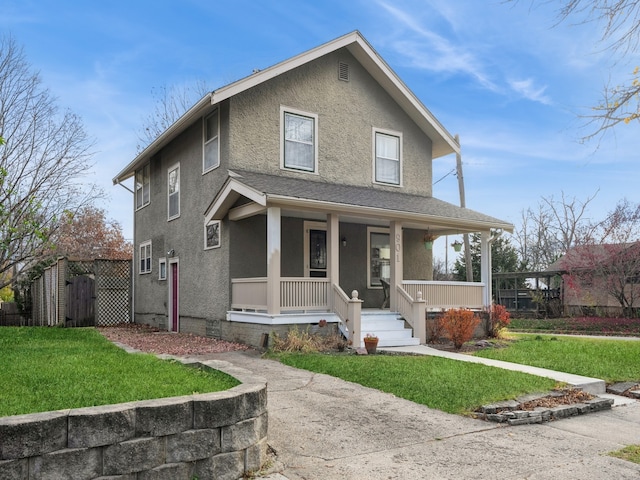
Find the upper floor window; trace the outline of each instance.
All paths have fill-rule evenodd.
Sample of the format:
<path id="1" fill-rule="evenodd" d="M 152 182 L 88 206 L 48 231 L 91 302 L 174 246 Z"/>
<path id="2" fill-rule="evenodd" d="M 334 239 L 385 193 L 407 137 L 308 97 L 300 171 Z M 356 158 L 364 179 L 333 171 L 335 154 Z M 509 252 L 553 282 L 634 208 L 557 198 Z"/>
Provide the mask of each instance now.
<path id="1" fill-rule="evenodd" d="M 203 138 L 204 142 L 203 149 L 203 173 L 213 169 L 219 166 L 219 111 L 217 108 L 215 111 L 204 119 L 204 134 Z"/>
<path id="2" fill-rule="evenodd" d="M 152 243 L 151 241 L 147 241 L 140 244 L 139 251 L 139 273 L 142 274 L 151 273 Z"/>
<path id="3" fill-rule="evenodd" d="M 150 164 L 148 163 L 135 172 L 135 188 L 136 210 L 145 206 L 150 203 Z"/>
<path id="4" fill-rule="evenodd" d="M 375 139 L 374 168 L 374 182 L 395 185 L 401 185 L 401 135 L 389 132 L 375 131 L 374 134 Z"/>
<path id="5" fill-rule="evenodd" d="M 180 214 L 180 165 L 178 164 L 171 167 L 168 171 L 168 220 L 178 217 Z"/>
<path id="6" fill-rule="evenodd" d="M 317 173 L 317 115 L 305 113 L 282 108 L 282 112 L 281 155 L 281 166 L 284 168 Z"/>

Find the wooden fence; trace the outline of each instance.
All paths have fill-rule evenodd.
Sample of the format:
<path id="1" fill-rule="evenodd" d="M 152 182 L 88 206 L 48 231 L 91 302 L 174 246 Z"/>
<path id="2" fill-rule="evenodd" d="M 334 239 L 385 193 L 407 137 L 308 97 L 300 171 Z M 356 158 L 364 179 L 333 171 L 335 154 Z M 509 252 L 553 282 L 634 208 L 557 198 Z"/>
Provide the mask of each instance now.
<path id="1" fill-rule="evenodd" d="M 71 261 L 61 257 L 56 263 L 45 270 L 41 276 L 34 280 L 30 288 L 31 302 L 31 311 L 25 313 L 27 325 L 46 326 L 62 325 L 74 327 L 95 326 L 104 326 L 131 322 L 131 274 L 132 262 L 128 260 L 113 260 L 97 259 L 93 261 Z"/>

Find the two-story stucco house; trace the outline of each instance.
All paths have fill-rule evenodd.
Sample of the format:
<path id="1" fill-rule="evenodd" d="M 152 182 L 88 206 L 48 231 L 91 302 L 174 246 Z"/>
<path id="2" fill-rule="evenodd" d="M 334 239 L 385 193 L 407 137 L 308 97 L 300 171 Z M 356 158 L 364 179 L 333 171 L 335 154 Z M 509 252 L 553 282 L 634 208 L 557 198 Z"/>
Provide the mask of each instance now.
<path id="1" fill-rule="evenodd" d="M 378 333 L 381 345 L 425 342 L 425 308 L 480 307 L 490 304 L 489 232 L 492 227 L 512 231 L 510 223 L 432 198 L 432 161 L 459 152 L 460 146 L 357 31 L 218 89 L 205 96 L 113 178 L 116 185 L 134 176 L 134 233 L 135 237 L 134 320 L 163 328 L 258 344 L 272 331 L 282 331 L 293 325 L 315 325 L 322 319 L 337 325 L 358 346 L 366 333 Z M 435 236 L 482 232 L 483 275 L 480 283 L 432 282 L 432 258 L 424 243 L 425 231 Z"/>

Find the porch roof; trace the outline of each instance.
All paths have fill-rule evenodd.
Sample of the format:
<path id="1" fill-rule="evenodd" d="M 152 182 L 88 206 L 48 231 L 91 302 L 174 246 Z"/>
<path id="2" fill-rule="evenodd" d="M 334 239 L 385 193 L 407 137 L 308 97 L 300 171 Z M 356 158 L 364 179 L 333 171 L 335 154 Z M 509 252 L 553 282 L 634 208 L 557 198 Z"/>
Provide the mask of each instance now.
<path id="1" fill-rule="evenodd" d="M 206 222 L 215 219 L 220 220 L 243 198 L 250 201 L 241 206 L 242 212 L 234 215 L 232 219 L 238 219 L 261 213 L 269 206 L 326 212 L 335 212 L 343 215 L 373 217 L 387 221 L 399 220 L 420 228 L 431 228 L 435 234 L 463 233 L 488 230 L 492 228 L 513 232 L 512 224 L 467 208 L 462 208 L 436 198 L 374 188 L 331 183 L 285 176 L 278 176 L 248 171 L 235 170 L 229 172 L 229 177 L 205 213 Z"/>

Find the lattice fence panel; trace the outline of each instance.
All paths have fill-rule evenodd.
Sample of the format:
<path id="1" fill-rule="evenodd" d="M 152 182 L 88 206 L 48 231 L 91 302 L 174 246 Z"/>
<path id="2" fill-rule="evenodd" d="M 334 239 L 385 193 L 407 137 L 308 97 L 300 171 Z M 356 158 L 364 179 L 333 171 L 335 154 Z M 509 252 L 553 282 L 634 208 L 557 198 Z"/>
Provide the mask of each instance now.
<path id="1" fill-rule="evenodd" d="M 90 276 L 95 273 L 94 268 L 94 261 L 68 261 L 68 273 L 69 277 L 79 276 L 84 275 Z"/>
<path id="2" fill-rule="evenodd" d="M 95 260 L 96 287 L 96 325 L 101 326 L 106 326 L 131 322 L 131 260 Z"/>

